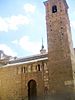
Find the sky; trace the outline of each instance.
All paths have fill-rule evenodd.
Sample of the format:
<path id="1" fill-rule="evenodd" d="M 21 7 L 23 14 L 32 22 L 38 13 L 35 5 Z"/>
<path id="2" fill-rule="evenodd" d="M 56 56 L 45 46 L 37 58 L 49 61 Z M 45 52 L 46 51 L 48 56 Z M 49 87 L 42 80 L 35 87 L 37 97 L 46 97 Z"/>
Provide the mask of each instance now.
<path id="1" fill-rule="evenodd" d="M 40 52 L 41 47 L 42 43 L 42 37 L 43 39 L 43 43 L 46 50 L 47 50 L 47 38 L 46 33 L 47 35 L 46 28 L 45 12 L 45 8 L 43 2 L 47 0 L 0 0 L 0 50 L 3 50 L 5 54 L 9 55 L 15 57 L 13 56 L 22 57 L 30 56 L 32 55 L 39 54 Z M 75 16 L 75 0 L 67 0 L 67 2 L 69 6 L 69 17 L 71 26 L 71 30 L 73 43 L 73 47 L 75 47 Z"/>

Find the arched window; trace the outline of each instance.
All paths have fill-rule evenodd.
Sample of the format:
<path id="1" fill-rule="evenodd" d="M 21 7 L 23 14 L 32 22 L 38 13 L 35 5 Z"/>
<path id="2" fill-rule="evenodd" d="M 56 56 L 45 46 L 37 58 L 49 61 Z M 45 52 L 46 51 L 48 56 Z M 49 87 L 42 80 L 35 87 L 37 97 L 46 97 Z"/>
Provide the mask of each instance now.
<path id="1" fill-rule="evenodd" d="M 38 71 L 40 71 L 40 64 L 38 64 Z"/>
<path id="2" fill-rule="evenodd" d="M 24 66 L 23 71 L 25 74 L 25 68 Z"/>
<path id="3" fill-rule="evenodd" d="M 21 71 L 23 74 L 23 67 L 21 67 Z"/>
<path id="4" fill-rule="evenodd" d="M 56 13 L 57 11 L 57 7 L 58 6 L 54 5 L 52 7 L 52 13 Z"/>
<path id="5" fill-rule="evenodd" d="M 24 73 L 25 73 L 25 67 L 21 67 L 21 72 Z"/>

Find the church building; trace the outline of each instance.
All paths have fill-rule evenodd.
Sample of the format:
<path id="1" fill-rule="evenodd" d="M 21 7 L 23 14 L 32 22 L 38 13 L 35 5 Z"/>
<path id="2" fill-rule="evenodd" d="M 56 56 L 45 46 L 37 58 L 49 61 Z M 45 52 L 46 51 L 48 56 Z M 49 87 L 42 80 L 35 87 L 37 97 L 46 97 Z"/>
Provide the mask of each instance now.
<path id="1" fill-rule="evenodd" d="M 3 54 L 2 50 L 0 53 L 0 58 L 2 54 L 3 55 L 6 57 L 0 60 L 0 100 L 72 100 L 70 99 L 75 100 L 75 99 L 73 96 L 73 95 L 75 91 L 75 56 L 72 41 L 71 31 L 69 18 L 68 15 L 68 6 L 66 0 L 48 0 L 44 2 L 46 14 L 46 20 L 47 36 L 48 52 L 45 51 L 43 44 L 39 54 L 32 56 L 21 58 L 16 58 L 12 60 L 9 60 L 10 57 L 7 57 L 7 55 Z M 53 99 L 50 99 L 51 98 Z"/>

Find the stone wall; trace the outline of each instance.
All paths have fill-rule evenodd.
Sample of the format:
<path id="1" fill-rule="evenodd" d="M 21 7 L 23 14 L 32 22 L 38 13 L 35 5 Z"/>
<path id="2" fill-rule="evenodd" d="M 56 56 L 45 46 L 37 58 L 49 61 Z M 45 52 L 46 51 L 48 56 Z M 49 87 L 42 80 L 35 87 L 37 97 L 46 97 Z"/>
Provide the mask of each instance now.
<path id="1" fill-rule="evenodd" d="M 73 90 L 73 68 L 72 61 L 73 63 L 72 58 L 72 56 L 74 56 L 73 48 L 72 43 L 70 27 L 70 24 L 68 16 L 68 7 L 66 1 L 64 3 L 64 0 L 49 0 L 44 3 L 46 8 L 46 19 L 47 33 L 48 49 L 48 61 L 49 77 L 49 85 L 50 93 L 58 93 L 62 92 L 64 93 L 66 91 L 71 91 L 72 88 Z M 65 81 L 72 81 L 71 83 L 72 83 L 72 84 L 69 84 L 69 86 L 67 86 L 65 85 Z"/>
<path id="2" fill-rule="evenodd" d="M 47 69 L 48 70 L 46 65 L 47 63 L 47 59 L 46 61 L 42 61 L 36 62 L 25 64 L 15 65 L 17 64 L 13 65 L 7 65 L 1 68 L 0 69 L 0 100 L 20 100 L 28 98 L 28 82 L 31 80 L 35 80 L 37 85 L 37 95 L 38 97 L 44 95 L 44 89 L 45 85 L 48 86 L 48 82 L 47 83 L 47 84 L 45 83 L 44 85 L 44 80 L 45 82 L 47 77 L 47 81 L 48 81 L 48 73 Z M 38 68 L 38 64 L 40 65 L 40 69 Z M 44 66 L 44 62 L 45 64 L 45 69 Z M 47 74 L 44 72 L 47 71 Z"/>

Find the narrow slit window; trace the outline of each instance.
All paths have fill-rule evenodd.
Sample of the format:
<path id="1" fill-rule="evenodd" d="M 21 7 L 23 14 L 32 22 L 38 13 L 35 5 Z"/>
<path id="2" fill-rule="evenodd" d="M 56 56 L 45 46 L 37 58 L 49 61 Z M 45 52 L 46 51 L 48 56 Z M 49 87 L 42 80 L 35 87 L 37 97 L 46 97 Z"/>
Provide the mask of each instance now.
<path id="1" fill-rule="evenodd" d="M 55 5 L 53 6 L 52 7 L 52 13 L 56 13 L 57 11 L 57 6 Z"/>
<path id="2" fill-rule="evenodd" d="M 23 67 L 21 67 L 21 71 L 23 74 Z"/>
<path id="3" fill-rule="evenodd" d="M 24 68 L 24 74 L 25 72 L 25 66 Z"/>
<path id="4" fill-rule="evenodd" d="M 40 71 L 40 64 L 38 64 L 38 71 Z"/>

